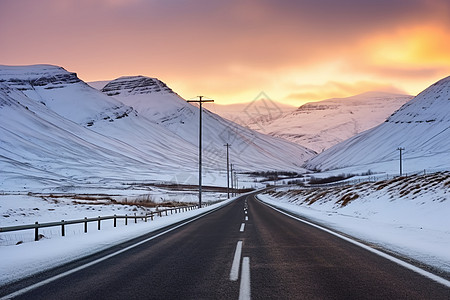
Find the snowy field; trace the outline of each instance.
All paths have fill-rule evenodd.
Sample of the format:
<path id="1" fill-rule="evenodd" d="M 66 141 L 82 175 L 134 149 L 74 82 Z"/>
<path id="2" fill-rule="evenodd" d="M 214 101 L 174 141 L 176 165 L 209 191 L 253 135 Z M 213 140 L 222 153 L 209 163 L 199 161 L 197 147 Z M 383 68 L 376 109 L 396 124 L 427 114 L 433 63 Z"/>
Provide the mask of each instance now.
<path id="1" fill-rule="evenodd" d="M 450 272 L 450 194 L 450 172 L 443 172 L 434 174 L 399 178 L 371 183 L 363 183 L 341 187 L 319 188 L 284 187 L 278 188 L 259 195 L 259 199 L 267 203 L 304 217 L 312 221 L 370 243 L 376 246 L 427 265 L 441 272 Z"/>
<path id="2" fill-rule="evenodd" d="M 83 224 L 67 225 L 67 235 L 62 238 L 59 226 L 44 232 L 45 237 L 37 242 L 26 242 L 16 245 L 0 246 L 0 256 L 4 258 L 0 262 L 0 286 L 19 279 L 63 264 L 102 250 L 150 232 L 211 210 L 229 203 L 233 199 L 222 201 L 202 208 L 161 217 L 157 217 L 152 221 L 145 222 L 140 220 L 136 224 L 130 219 L 127 226 L 123 225 L 123 220 L 118 221 L 118 225 L 115 229 L 111 221 L 102 223 L 102 229 L 98 232 L 96 223 L 92 223 L 87 234 L 83 234 Z M 2 198 L 2 215 L 6 212 L 11 216 L 2 218 L 2 222 L 7 219 L 16 220 L 22 219 L 23 223 L 27 223 L 38 218 L 43 221 L 57 221 L 63 219 L 70 219 L 66 216 L 78 218 L 89 216 L 109 215 L 126 213 L 134 214 L 136 207 L 140 213 L 145 208 L 129 205 L 112 204 L 108 205 L 80 204 L 72 204 L 62 201 L 57 204 L 49 202 L 42 206 L 43 199 L 25 199 L 17 195 L 16 199 L 9 198 L 11 202 L 5 206 Z M 205 196 L 205 203 L 217 200 L 217 195 Z M 19 238 L 23 239 L 26 234 L 18 232 Z M 34 210 L 39 203 L 39 210 Z M 2 237 L 7 233 L 0 233 Z"/>
<path id="3" fill-rule="evenodd" d="M 198 191 L 168 190 L 152 187 L 151 189 L 130 191 L 108 190 L 103 190 L 102 194 L 68 193 L 61 194 L 55 193 L 17 195 L 9 194 L 0 196 L 0 227 L 34 224 L 35 223 L 55 222 L 98 217 L 118 215 L 125 216 L 142 215 L 168 207 L 198 204 Z M 25 230 L 21 231 L 0 233 L 0 246 L 16 245 L 18 243 L 25 243 L 34 241 L 34 230 Z M 213 203 L 227 199 L 226 193 L 204 192 L 202 197 L 203 203 Z M 58 237 L 62 230 L 58 227 L 41 228 L 38 232 L 48 239 Z M 83 224 L 66 225 L 66 236 L 82 234 L 84 230 Z M 112 220 L 102 221 L 102 227 L 112 227 Z M 89 226 L 90 231 L 97 230 L 97 224 L 93 221 Z M 123 223 L 123 219 L 118 222 Z"/>
<path id="4" fill-rule="evenodd" d="M 400 255 L 427 265 L 440 272 L 450 273 L 450 220 L 448 216 L 450 212 L 450 172 L 405 177 L 353 185 L 324 188 L 310 188 L 296 186 L 280 187 L 257 196 L 265 202 L 295 213 L 320 224 Z M 225 193 L 207 192 L 203 196 L 204 203 L 216 203 L 205 208 L 161 217 L 149 222 L 129 220 L 127 227 L 122 219 L 118 221 L 118 226 L 114 228 L 111 220 L 102 222 L 102 229 L 98 232 L 96 223 L 90 223 L 87 234 L 83 234 L 83 224 L 66 225 L 66 236 L 62 237 L 59 227 L 41 229 L 40 233 L 45 236 L 38 242 L 33 242 L 33 230 L 0 234 L 0 255 L 9 259 L 0 261 L 0 286 L 18 279 L 90 254 L 149 232 L 228 203 Z M 197 199 L 196 191 L 181 191 L 152 187 L 151 190 L 139 189 L 133 191 L 103 190 L 104 194 L 85 194 L 81 190 L 74 194 L 54 194 L 0 195 L 1 227 L 40 222 L 48 222 L 111 215 L 140 214 L 157 209 L 147 203 L 156 203 L 162 208 L 169 202 L 195 203 Z"/>

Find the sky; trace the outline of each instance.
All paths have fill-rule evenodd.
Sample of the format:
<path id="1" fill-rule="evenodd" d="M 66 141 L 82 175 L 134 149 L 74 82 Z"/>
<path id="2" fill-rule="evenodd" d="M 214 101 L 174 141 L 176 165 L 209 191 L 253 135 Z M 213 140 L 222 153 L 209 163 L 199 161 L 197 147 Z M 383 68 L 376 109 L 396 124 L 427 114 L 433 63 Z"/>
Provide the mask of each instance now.
<path id="1" fill-rule="evenodd" d="M 273 100 L 297 106 L 307 102 L 336 97 L 345 97 L 372 90 L 377 90 L 416 95 L 435 81 L 450 75 L 450 0 L 225 0 L 0 0 L 0 64 L 9 65 L 48 64 L 58 65 L 78 74 L 83 81 L 111 80 L 121 76 L 140 75 L 159 78 L 186 100 L 202 95 L 222 104 L 253 101 L 262 91 Z"/>

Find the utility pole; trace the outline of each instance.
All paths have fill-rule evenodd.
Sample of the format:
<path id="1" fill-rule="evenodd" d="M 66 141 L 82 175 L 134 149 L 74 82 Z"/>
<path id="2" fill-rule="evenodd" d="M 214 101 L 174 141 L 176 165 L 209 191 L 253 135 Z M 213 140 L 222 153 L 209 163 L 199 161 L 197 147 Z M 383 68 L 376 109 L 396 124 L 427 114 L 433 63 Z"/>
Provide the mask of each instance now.
<path id="1" fill-rule="evenodd" d="M 399 150 L 400 154 L 400 160 L 399 158 L 400 162 L 400 176 L 402 176 L 402 151 L 406 150 L 405 149 L 405 148 L 400 147 L 396 149 Z"/>
<path id="2" fill-rule="evenodd" d="M 203 100 L 203 96 L 198 96 L 200 100 L 187 100 L 187 102 L 192 102 L 199 103 L 199 197 L 198 195 L 199 201 L 199 208 L 201 208 L 202 204 L 202 103 L 209 102 L 214 102 L 214 100 Z"/>
<path id="3" fill-rule="evenodd" d="M 231 185 L 232 197 L 234 192 L 233 187 L 234 187 L 233 174 L 233 164 L 230 164 L 231 168 L 230 166 L 230 173 L 231 179 L 230 183 L 231 181 Z"/>
<path id="4" fill-rule="evenodd" d="M 236 172 L 236 170 L 234 174 L 235 180 L 236 195 L 237 197 L 238 193 L 238 189 L 239 191 L 238 182 L 238 178 Z"/>
<path id="5" fill-rule="evenodd" d="M 230 181 L 229 180 L 229 147 L 232 146 L 228 143 L 225 145 L 223 145 L 227 147 L 227 195 L 228 199 L 230 198 L 229 185 Z"/>

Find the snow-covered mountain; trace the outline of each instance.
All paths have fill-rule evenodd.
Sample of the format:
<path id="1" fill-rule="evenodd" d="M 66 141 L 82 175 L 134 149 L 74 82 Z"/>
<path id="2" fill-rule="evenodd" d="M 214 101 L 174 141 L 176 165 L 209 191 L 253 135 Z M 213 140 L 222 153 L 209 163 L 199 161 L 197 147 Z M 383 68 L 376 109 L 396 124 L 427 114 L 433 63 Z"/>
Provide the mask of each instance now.
<path id="1" fill-rule="evenodd" d="M 262 134 L 246 128 L 223 118 L 206 109 L 208 104 L 204 104 L 203 114 L 203 142 L 204 156 L 206 157 L 205 166 L 213 169 L 218 167 L 223 159 L 225 151 L 224 144 L 228 143 L 232 145 L 230 149 L 231 160 L 240 170 L 261 169 L 283 170 L 301 167 L 299 163 L 311 157 L 314 153 L 308 149 L 282 139 Z M 190 145 L 197 146 L 198 140 L 199 110 L 197 106 L 188 103 L 158 79 L 141 76 L 133 76 L 129 77 L 122 77 L 112 81 L 103 88 L 102 92 L 119 100 L 126 105 L 134 107 L 139 113 L 172 132 Z"/>
<path id="2" fill-rule="evenodd" d="M 95 184 L 107 185 L 156 180 L 172 180 L 180 173 L 196 174 L 198 149 L 196 141 L 198 108 L 185 102 L 161 82 L 157 81 L 158 89 L 141 76 L 138 84 L 128 89 L 121 85 L 121 92 L 111 97 L 87 85 L 76 76 L 60 67 L 45 65 L 16 67 L 0 65 L 0 170 L 0 190 L 52 188 L 65 188 Z M 295 169 L 313 154 L 303 148 L 286 142 L 273 146 L 278 141 L 270 137 L 265 141 L 264 136 L 247 130 L 242 134 L 231 122 L 225 124 L 236 131 L 224 131 L 232 134 L 254 136 L 257 143 L 248 142 L 248 149 L 237 160 L 238 154 L 234 158 L 240 169 L 265 170 L 275 168 Z M 205 164 L 216 177 L 222 172 L 225 149 L 217 144 L 227 140 L 210 127 L 215 125 L 209 119 L 218 118 L 219 123 L 224 121 L 218 117 L 205 112 L 204 124 L 205 134 L 203 139 L 205 147 L 211 145 L 210 149 L 205 148 Z M 116 97 L 123 91 L 127 94 L 142 97 L 127 97 L 134 100 L 133 106 L 122 103 Z M 142 95 L 152 95 L 146 111 L 138 100 L 146 101 Z M 190 125 L 183 126 L 183 119 Z M 236 151 L 240 149 L 236 142 Z M 217 164 L 220 159 L 220 171 Z M 113 84 L 108 87 L 115 89 Z M 286 161 L 282 160 L 284 154 Z"/>
<path id="3" fill-rule="evenodd" d="M 355 135 L 382 123 L 386 118 L 405 103 L 413 98 L 412 96 L 379 92 L 367 92 L 362 94 L 344 98 L 334 98 L 321 101 L 304 104 L 295 111 L 279 114 L 275 117 L 269 118 L 253 118 L 252 122 L 247 122 L 248 127 L 257 131 L 289 140 L 311 149 L 319 153 L 326 149 Z"/>
<path id="4" fill-rule="evenodd" d="M 0 163 L 2 171 L 0 175 L 0 184 L 2 189 L 47 185 L 51 183 L 56 186 L 64 185 L 68 186 L 119 178 L 149 178 L 162 169 L 173 169 L 175 159 L 186 168 L 195 168 L 194 156 L 186 155 L 184 150 L 172 149 L 167 145 L 179 142 L 179 138 L 169 131 L 138 115 L 134 110 L 88 86 L 70 73 L 59 67 L 38 65 L 25 67 L 0 67 Z M 167 161 L 167 149 L 171 149 L 170 154 L 176 158 Z"/>
<path id="5" fill-rule="evenodd" d="M 227 119 L 246 127 L 251 127 L 255 130 L 265 133 L 264 129 L 253 125 L 264 124 L 281 117 L 286 114 L 295 111 L 297 107 L 274 101 L 268 98 L 268 96 L 263 93 L 261 93 L 259 98 L 251 102 L 247 102 L 232 104 L 214 104 L 208 107 L 209 110 Z"/>
<path id="6" fill-rule="evenodd" d="M 387 171 L 398 170 L 399 154 L 398 148 L 403 147 L 404 171 L 409 172 L 432 168 L 450 167 L 450 76 L 433 84 L 403 106 L 380 125 L 372 129 L 362 133 L 333 147 L 307 162 L 308 168 L 325 169 L 333 169 L 354 166 L 360 166 L 378 171 Z"/>
<path id="7" fill-rule="evenodd" d="M 82 125 L 90 125 L 97 121 L 105 119 L 112 120 L 122 117 L 131 112 L 131 108 L 124 105 L 117 100 L 105 97 L 100 93 L 96 93 L 95 90 L 80 80 L 75 73 L 70 73 L 62 68 L 48 65 L 36 65 L 32 66 L 0 66 L 0 80 L 12 88 L 19 90 L 26 96 L 31 99 L 41 103 L 53 111 L 64 117 Z"/>

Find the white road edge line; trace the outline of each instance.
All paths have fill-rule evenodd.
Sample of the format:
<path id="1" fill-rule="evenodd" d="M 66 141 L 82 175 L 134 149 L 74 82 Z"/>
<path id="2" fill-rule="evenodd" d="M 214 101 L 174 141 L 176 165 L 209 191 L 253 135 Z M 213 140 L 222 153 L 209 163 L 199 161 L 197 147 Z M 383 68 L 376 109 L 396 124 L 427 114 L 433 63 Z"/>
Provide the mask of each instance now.
<path id="1" fill-rule="evenodd" d="M 240 228 L 240 232 L 244 232 L 245 227 L 245 223 L 242 223 Z"/>
<path id="2" fill-rule="evenodd" d="M 248 257 L 244 257 L 242 263 L 241 279 L 239 295 L 239 300 L 247 300 L 251 299 L 250 277 L 250 258 Z"/>
<path id="3" fill-rule="evenodd" d="M 49 278 L 24 288 L 17 291 L 4 296 L 0 298 L 0 300 L 12 299 L 13 298 L 28 292 L 32 290 L 45 285 L 59 279 L 79 271 L 101 262 L 115 256 L 134 248 L 154 239 L 172 231 L 203 217 L 223 207 L 222 205 L 220 208 L 214 209 L 203 214 L 190 220 L 164 231 L 151 237 L 136 243 L 120 250 L 80 266 Z"/>
<path id="4" fill-rule="evenodd" d="M 446 279 L 413 265 L 390 255 L 386 253 L 373 248 L 362 243 L 347 237 L 328 229 L 321 226 L 302 219 L 289 214 L 271 205 L 267 204 L 260 200 L 262 203 L 279 212 L 294 219 L 324 231 L 351 243 L 369 251 L 391 261 L 395 263 L 419 274 L 443 285 L 450 288 L 450 281 Z"/>
<path id="5" fill-rule="evenodd" d="M 233 260 L 232 267 L 230 271 L 230 275 L 229 277 L 231 281 L 235 281 L 238 280 L 239 272 L 239 268 L 241 259 L 242 247 L 243 242 L 242 241 L 238 241 L 237 243 L 235 252 Z"/>

